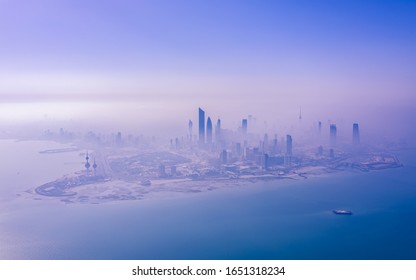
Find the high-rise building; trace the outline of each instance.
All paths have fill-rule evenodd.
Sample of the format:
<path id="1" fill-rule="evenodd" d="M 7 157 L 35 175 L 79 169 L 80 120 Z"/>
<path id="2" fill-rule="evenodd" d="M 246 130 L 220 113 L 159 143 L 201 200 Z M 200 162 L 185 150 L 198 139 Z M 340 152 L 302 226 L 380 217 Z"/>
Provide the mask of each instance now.
<path id="1" fill-rule="evenodd" d="M 200 145 L 203 145 L 205 142 L 205 113 L 200 107 L 199 110 L 199 141 Z"/>
<path id="2" fill-rule="evenodd" d="M 220 118 L 218 118 L 215 129 L 215 135 L 216 141 L 218 144 L 221 140 L 221 123 Z"/>
<path id="3" fill-rule="evenodd" d="M 210 144 L 212 143 L 212 123 L 210 117 L 208 117 L 207 122 L 207 143 Z"/>
<path id="4" fill-rule="evenodd" d="M 193 122 L 190 120 L 189 119 L 188 126 L 189 140 L 192 141 L 193 129 Z"/>
<path id="5" fill-rule="evenodd" d="M 335 124 L 331 124 L 330 127 L 330 145 L 332 146 L 336 146 L 337 130 L 336 126 Z"/>
<path id="6" fill-rule="evenodd" d="M 242 133 L 245 138 L 247 135 L 247 119 L 243 119 L 242 122 Z"/>
<path id="7" fill-rule="evenodd" d="M 292 154 L 292 139 L 291 135 L 287 135 L 286 140 L 286 155 L 291 156 Z"/>
<path id="8" fill-rule="evenodd" d="M 353 126 L 353 145 L 358 145 L 360 142 L 359 127 L 358 123 L 354 123 Z"/>

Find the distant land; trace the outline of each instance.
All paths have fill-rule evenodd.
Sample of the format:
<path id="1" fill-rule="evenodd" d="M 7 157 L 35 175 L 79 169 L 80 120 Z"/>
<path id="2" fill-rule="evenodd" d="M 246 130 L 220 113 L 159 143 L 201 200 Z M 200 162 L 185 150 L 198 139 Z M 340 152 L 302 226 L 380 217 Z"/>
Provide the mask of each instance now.
<path id="1" fill-rule="evenodd" d="M 352 124 L 350 142 L 338 137 L 336 124 L 330 123 L 323 125 L 320 121 L 316 123 L 312 132 L 305 133 L 300 127 L 296 136 L 304 140 L 297 141 L 292 134 L 280 134 L 280 140 L 276 133 L 270 140 L 268 134 L 255 132 L 255 121 L 252 116 L 242 119 L 241 126 L 235 130 L 223 129 L 219 117 L 214 127 L 210 116 L 206 120 L 204 110 L 198 108 L 198 135 L 194 134 L 192 119 L 188 123 L 188 135 L 171 139 L 168 145 L 157 146 L 153 138 L 136 137 L 131 135 L 125 137 L 119 132 L 108 135 L 98 135 L 91 131 L 80 140 L 75 137 L 76 133 L 68 132 L 61 128 L 57 134 L 47 130 L 43 136 L 49 140 L 73 142 L 73 146 L 67 148 L 44 150 L 39 153 L 59 153 L 86 150 L 79 155 L 85 158 L 84 169 L 27 191 L 32 194 L 58 199 L 67 203 L 99 203 L 126 200 L 136 200 L 166 195 L 170 196 L 185 193 L 203 192 L 221 188 L 234 187 L 263 180 L 304 180 L 311 176 L 318 176 L 346 170 L 354 170 L 362 172 L 402 167 L 400 161 L 391 151 L 395 146 L 389 145 L 377 148 L 361 143 L 359 123 Z M 299 125 L 303 119 L 299 112 Z"/>

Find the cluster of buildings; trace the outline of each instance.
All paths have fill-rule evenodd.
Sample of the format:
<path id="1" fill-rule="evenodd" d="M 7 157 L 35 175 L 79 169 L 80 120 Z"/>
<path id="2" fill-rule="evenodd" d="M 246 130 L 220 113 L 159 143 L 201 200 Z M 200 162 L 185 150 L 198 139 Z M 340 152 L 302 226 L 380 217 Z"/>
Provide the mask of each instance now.
<path id="1" fill-rule="evenodd" d="M 299 164 L 302 160 L 299 154 L 295 155 L 293 151 L 294 147 L 294 142 L 291 134 L 288 134 L 283 138 L 278 139 L 276 134 L 271 140 L 267 133 L 262 136 L 249 134 L 248 131 L 249 120 L 245 118 L 241 120 L 241 126 L 233 133 L 227 130 L 221 129 L 221 120 L 218 118 L 214 129 L 209 115 L 206 119 L 206 112 L 202 109 L 198 107 L 198 139 L 194 139 L 192 119 L 188 123 L 188 143 L 190 147 L 196 147 L 207 152 L 205 156 L 213 156 L 218 158 L 220 164 L 225 165 L 236 163 L 243 164 L 252 163 L 257 165 L 264 170 L 268 170 L 275 166 L 287 168 L 295 164 Z M 331 159 L 335 158 L 335 148 L 337 145 L 337 128 L 336 124 L 329 124 L 329 147 L 328 151 L 324 156 L 324 147 L 320 144 L 315 155 L 321 158 L 325 156 Z M 360 142 L 359 125 L 354 122 L 352 130 L 352 145 L 357 146 Z M 322 122 L 318 122 L 318 134 L 321 135 L 322 129 Z M 299 120 L 302 118 L 300 113 Z M 177 142 L 175 147 L 178 147 Z"/>
<path id="2" fill-rule="evenodd" d="M 142 170 L 144 178 L 161 178 L 187 176 L 197 177 L 202 174 L 230 174 L 235 177 L 244 174 L 259 175 L 272 172 L 285 173 L 297 167 L 323 164 L 340 157 L 338 151 L 340 146 L 337 142 L 337 124 L 329 124 L 329 137 L 326 148 L 320 143 L 312 149 L 310 147 L 318 142 L 308 141 L 309 145 L 301 145 L 300 141 L 295 142 L 291 134 L 287 134 L 279 139 L 276 134 L 271 139 L 267 133 L 262 136 L 251 131 L 250 125 L 252 121 L 251 116 L 241 119 L 241 125 L 235 130 L 223 129 L 219 117 L 214 126 L 210 116 L 206 116 L 206 112 L 202 108 L 198 108 L 198 123 L 197 134 L 194 134 L 194 122 L 189 120 L 187 137 L 171 139 L 170 146 L 175 153 L 189 160 L 185 163 L 176 162 L 167 155 L 154 160 L 147 156 L 147 165 L 138 162 L 131 164 L 118 163 L 124 170 L 128 170 L 129 176 L 136 177 L 136 170 Z M 352 129 L 352 146 L 358 146 L 360 142 L 359 124 L 354 123 Z M 87 175 L 96 175 L 97 164 L 93 161 L 92 170 L 87 153 L 85 166 Z M 124 142 L 119 131 L 114 137 L 114 141 L 117 147 Z M 322 132 L 322 123 L 318 122 L 317 134 L 320 136 Z M 298 119 L 301 121 L 301 114 Z"/>

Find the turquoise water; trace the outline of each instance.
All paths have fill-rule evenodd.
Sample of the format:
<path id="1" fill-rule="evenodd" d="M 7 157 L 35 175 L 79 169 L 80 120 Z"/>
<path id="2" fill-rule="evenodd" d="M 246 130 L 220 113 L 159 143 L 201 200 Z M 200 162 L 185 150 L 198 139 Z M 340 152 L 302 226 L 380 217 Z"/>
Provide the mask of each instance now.
<path id="1" fill-rule="evenodd" d="M 15 187 L 9 178 L 18 176 L 13 172 L 1 173 L 2 212 L 0 216 L 0 259 L 7 259 L 416 259 L 416 217 L 415 150 L 399 153 L 403 168 L 364 173 L 350 171 L 297 181 L 289 180 L 259 183 L 235 188 L 182 196 L 177 198 L 108 203 L 97 205 L 68 205 L 51 200 L 39 201 L 15 195 L 26 189 L 20 180 Z M 31 172 L 36 181 L 59 177 L 57 173 L 77 169 L 77 165 L 69 164 L 82 161 L 78 153 L 48 154 L 32 153 L 36 159 L 48 156 L 45 162 L 54 161 L 56 166 L 54 171 L 44 170 L 45 175 Z M 351 216 L 332 215 L 331 210 L 338 208 L 350 209 L 355 213 Z M 42 148 L 30 142 L 19 142 L 28 152 Z M 42 146 L 50 143 L 36 143 Z M 26 171 L 20 166 L 21 173 Z"/>

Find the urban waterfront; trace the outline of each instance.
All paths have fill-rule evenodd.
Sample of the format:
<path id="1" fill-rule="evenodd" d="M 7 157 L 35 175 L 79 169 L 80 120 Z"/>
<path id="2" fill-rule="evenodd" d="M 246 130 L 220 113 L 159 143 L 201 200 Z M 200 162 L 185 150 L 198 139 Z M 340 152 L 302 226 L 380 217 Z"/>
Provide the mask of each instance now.
<path id="1" fill-rule="evenodd" d="M 349 171 L 299 180 L 262 181 L 235 187 L 171 197 L 163 197 L 131 201 L 118 201 L 101 204 L 67 204 L 51 199 L 38 200 L 25 192 L 31 187 L 15 180 L 20 174 L 30 170 L 29 165 L 20 167 L 15 173 L 2 173 L 2 182 L 17 182 L 0 186 L 3 200 L 0 218 L 1 227 L 0 238 L 2 249 L 0 255 L 1 259 L 415 259 L 416 245 L 413 237 L 416 232 L 414 221 L 416 192 L 413 182 L 415 167 L 415 149 L 397 152 L 404 166 L 400 168 L 366 172 Z M 45 147 L 50 147 L 52 142 L 12 142 L 8 141 L 8 149 L 14 144 L 14 151 L 24 149 L 28 158 L 39 160 L 43 158 L 62 163 L 56 168 L 67 173 L 84 159 L 76 152 L 50 154 L 38 153 Z M 330 211 L 337 208 L 351 209 L 354 213 L 351 217 L 335 215 Z M 56 144 L 58 149 L 66 146 Z M 62 154 L 68 159 L 63 161 Z"/>
<path id="2" fill-rule="evenodd" d="M 416 259 L 416 126 L 412 124 L 416 110 L 416 36 L 416 2 L 408 1 L 319 1 L 165 1 L 66 1 L 0 1 L 0 127 L 0 259 L 77 259 L 183 260 L 304 259 L 309 260 Z"/>

